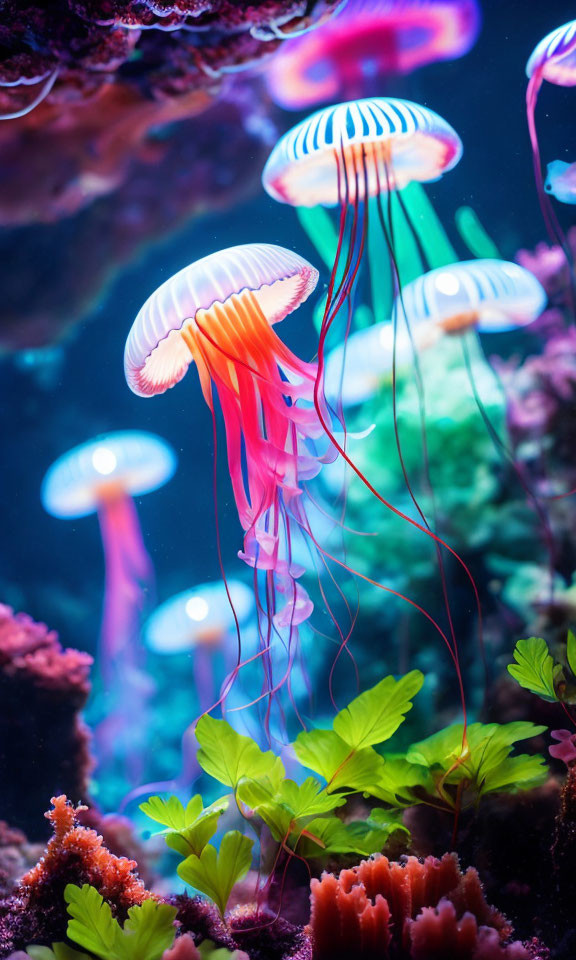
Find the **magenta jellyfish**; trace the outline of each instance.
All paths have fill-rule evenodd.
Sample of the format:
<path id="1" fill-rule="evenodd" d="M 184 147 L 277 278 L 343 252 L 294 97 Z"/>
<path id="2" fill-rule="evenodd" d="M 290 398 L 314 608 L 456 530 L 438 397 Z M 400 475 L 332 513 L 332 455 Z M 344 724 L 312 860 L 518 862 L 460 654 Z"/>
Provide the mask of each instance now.
<path id="1" fill-rule="evenodd" d="M 99 520 L 105 559 L 105 591 L 98 660 L 103 696 L 112 703 L 109 713 L 110 721 L 100 731 L 103 761 L 111 752 L 120 755 L 123 746 L 129 753 L 134 746 L 130 733 L 135 722 L 142 724 L 134 714 L 134 704 L 142 702 L 148 686 L 142 667 L 142 652 L 138 634 L 140 618 L 153 588 L 153 566 L 145 547 L 134 498 L 158 489 L 172 477 L 176 466 L 176 456 L 171 447 L 159 437 L 142 431 L 120 431 L 104 435 L 74 448 L 62 456 L 48 469 L 42 484 L 41 499 L 46 511 L 57 518 L 74 519 L 96 513 Z"/>
<path id="2" fill-rule="evenodd" d="M 338 13 L 327 22 L 299 37 L 287 40 L 271 61 L 266 71 L 268 87 L 275 102 L 287 109 L 299 110 L 340 99 L 366 95 L 371 85 L 385 76 L 408 74 L 423 66 L 438 61 L 455 59 L 464 55 L 471 49 L 478 35 L 480 18 L 477 0 L 349 0 Z"/>
<path id="3" fill-rule="evenodd" d="M 552 31 L 540 41 L 529 58 L 526 68 L 528 83 L 526 96 L 528 124 L 532 150 L 535 179 L 542 213 L 551 239 L 563 247 L 572 274 L 572 260 L 564 235 L 544 186 L 539 142 L 536 125 L 535 112 L 540 89 L 545 80 L 557 86 L 569 87 L 576 86 L 576 19 Z"/>
<path id="4" fill-rule="evenodd" d="M 246 244 L 222 250 L 187 266 L 160 286 L 143 305 L 128 336 L 125 352 L 125 373 L 130 388 L 142 398 L 160 394 L 181 381 L 192 361 L 196 366 L 204 398 L 213 414 L 215 442 L 217 438 L 215 400 L 217 396 L 224 421 L 229 471 L 239 519 L 244 532 L 243 549 L 238 555 L 254 570 L 254 583 L 265 628 L 261 640 L 261 655 L 265 668 L 265 686 L 270 710 L 272 693 L 289 677 L 296 653 L 298 627 L 309 618 L 314 606 L 303 586 L 297 582 L 304 569 L 292 562 L 292 543 L 308 529 L 301 483 L 319 473 L 320 461 L 313 442 L 324 433 L 312 405 L 317 366 L 301 361 L 278 337 L 273 327 L 304 302 L 316 286 L 318 273 L 306 260 L 291 251 L 271 244 Z M 286 669 L 275 681 L 270 653 L 277 632 L 286 631 Z"/>

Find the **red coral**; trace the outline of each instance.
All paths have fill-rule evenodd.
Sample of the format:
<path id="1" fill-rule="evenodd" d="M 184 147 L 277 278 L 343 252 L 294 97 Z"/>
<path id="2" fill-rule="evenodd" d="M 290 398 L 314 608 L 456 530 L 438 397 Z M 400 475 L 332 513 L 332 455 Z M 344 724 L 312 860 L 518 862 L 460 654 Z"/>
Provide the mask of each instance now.
<path id="1" fill-rule="evenodd" d="M 95 887 L 110 905 L 114 914 L 123 920 L 130 906 L 140 904 L 152 896 L 135 872 L 137 865 L 135 861 L 113 855 L 104 845 L 102 837 L 93 830 L 79 825 L 77 815 L 79 808 L 74 808 L 63 795 L 52 799 L 53 809 L 46 814 L 54 832 L 44 855 L 36 865 L 24 875 L 14 895 L 0 906 L 0 957 L 31 943 L 43 945 L 62 940 L 66 934 L 67 919 L 64 890 L 68 883 L 82 884 L 87 883 Z"/>
<path id="2" fill-rule="evenodd" d="M 40 839 L 38 824 L 41 820 L 38 798 L 65 790 L 77 801 L 87 797 L 87 780 L 91 765 L 88 747 L 89 735 L 78 715 L 90 692 L 89 673 L 92 660 L 90 655 L 61 647 L 56 633 L 24 614 L 14 614 L 11 608 L 0 604 L 0 700 L 2 707 L 0 718 L 0 768 L 2 772 L 2 789 L 0 793 L 0 816 L 13 826 L 22 828 L 30 839 Z"/>
<path id="3" fill-rule="evenodd" d="M 477 872 L 471 868 L 462 874 L 456 855 L 447 854 L 440 860 L 430 856 L 423 861 L 408 856 L 403 862 L 392 862 L 383 856 L 377 856 L 335 876 L 325 873 L 320 880 L 312 879 L 310 932 L 313 942 L 315 960 L 336 960 L 341 957 L 405 960 L 485 960 L 526 960 L 530 955 L 521 943 L 506 944 L 512 930 L 506 920 L 497 910 L 486 903 Z"/>

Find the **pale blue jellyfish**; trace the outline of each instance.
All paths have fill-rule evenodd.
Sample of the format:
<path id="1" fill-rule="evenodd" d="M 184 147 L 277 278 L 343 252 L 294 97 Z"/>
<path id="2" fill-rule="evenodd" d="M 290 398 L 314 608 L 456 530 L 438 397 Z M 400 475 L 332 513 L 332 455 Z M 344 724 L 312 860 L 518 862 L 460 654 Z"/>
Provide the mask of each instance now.
<path id="1" fill-rule="evenodd" d="M 135 504 L 133 498 L 160 489 L 173 475 L 177 464 L 175 452 L 165 441 L 155 435 L 140 431 L 121 431 L 104 435 L 74 448 L 55 461 L 44 476 L 41 493 L 42 505 L 53 517 L 75 519 L 97 513 L 99 521 L 105 560 L 105 590 L 98 659 L 103 695 L 114 702 L 99 738 L 103 757 L 121 752 L 121 740 L 129 752 L 135 744 L 129 730 L 141 721 L 133 707 L 145 697 L 147 684 L 142 669 L 142 652 L 138 637 L 140 617 L 153 587 L 153 566 L 145 546 Z"/>

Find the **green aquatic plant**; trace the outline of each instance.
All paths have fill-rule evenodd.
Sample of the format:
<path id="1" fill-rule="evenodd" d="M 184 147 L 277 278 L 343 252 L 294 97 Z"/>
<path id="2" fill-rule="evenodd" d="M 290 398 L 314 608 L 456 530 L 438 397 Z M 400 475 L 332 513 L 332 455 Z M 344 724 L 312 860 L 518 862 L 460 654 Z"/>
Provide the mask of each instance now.
<path id="1" fill-rule="evenodd" d="M 141 805 L 142 811 L 159 825 L 169 847 L 183 858 L 176 869 L 181 879 L 214 902 L 223 916 L 236 883 L 246 876 L 252 864 L 255 840 L 234 829 L 212 844 L 221 815 L 234 803 L 238 814 L 255 833 L 262 857 L 264 836 L 275 844 L 272 871 L 282 856 L 312 861 L 351 856 L 366 856 L 383 851 L 393 836 L 410 840 L 402 819 L 404 808 L 424 803 L 450 812 L 477 805 L 488 793 L 524 791 L 542 783 L 548 774 L 542 757 L 512 754 L 517 743 L 542 732 L 546 728 L 529 723 L 491 724 L 454 724 L 410 746 L 404 753 L 384 752 L 385 747 L 403 723 L 424 683 L 423 673 L 416 669 L 399 678 L 385 677 L 338 712 L 329 728 L 301 731 L 291 748 L 303 771 L 295 780 L 287 776 L 282 759 L 271 750 L 264 750 L 250 737 L 237 733 L 227 721 L 205 715 L 196 723 L 197 759 L 205 773 L 232 791 L 206 807 L 198 794 L 185 805 L 176 797 L 153 797 Z M 351 797 L 361 798 L 368 811 L 362 818 L 348 802 Z"/>
<path id="2" fill-rule="evenodd" d="M 535 637 L 518 640 L 514 650 L 514 663 L 508 665 L 508 672 L 521 686 L 547 702 L 576 703 L 576 635 L 569 629 L 565 652 L 565 662 L 556 661 L 550 652 L 548 645 L 543 638 Z"/>

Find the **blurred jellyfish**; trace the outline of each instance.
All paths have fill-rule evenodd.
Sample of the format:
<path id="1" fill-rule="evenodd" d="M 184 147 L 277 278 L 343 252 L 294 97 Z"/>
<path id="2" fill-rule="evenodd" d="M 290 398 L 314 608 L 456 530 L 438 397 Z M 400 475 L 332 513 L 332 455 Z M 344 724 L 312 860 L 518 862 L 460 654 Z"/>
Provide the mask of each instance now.
<path id="1" fill-rule="evenodd" d="M 139 766 L 133 727 L 143 727 L 142 719 L 134 707 L 146 697 L 149 690 L 142 668 L 142 653 L 139 641 L 139 621 L 153 588 L 153 566 L 145 547 L 133 498 L 158 489 L 172 477 L 176 466 L 176 457 L 170 446 L 159 437 L 140 431 L 120 431 L 104 435 L 74 448 L 62 456 L 48 469 L 42 484 L 41 499 L 46 511 L 57 518 L 73 519 L 98 513 L 105 558 L 105 592 L 98 662 L 104 697 L 111 702 L 108 719 L 100 732 L 103 764 L 112 754 L 119 755 L 123 747 L 132 754 L 133 767 Z M 133 768 L 133 779 L 138 775 Z"/>
<path id="2" fill-rule="evenodd" d="M 435 61 L 455 59 L 467 53 L 477 38 L 480 20 L 477 0 L 348 0 L 340 12 L 327 22 L 302 36 L 285 42 L 271 61 L 266 73 L 268 87 L 275 102 L 287 109 L 305 109 L 343 97 L 352 98 L 366 95 L 375 82 L 388 75 L 406 74 Z"/>
<path id="3" fill-rule="evenodd" d="M 128 336 L 125 353 L 125 371 L 128 384 L 135 393 L 145 398 L 165 391 L 182 379 L 192 361 L 196 364 L 204 397 L 212 412 L 216 439 L 215 392 L 219 401 L 225 425 L 229 471 L 240 521 L 245 533 L 240 557 L 253 569 L 258 608 L 262 615 L 261 656 L 265 672 L 265 690 L 270 711 L 272 694 L 286 681 L 289 687 L 299 625 L 309 619 L 314 605 L 297 579 L 305 570 L 293 563 L 292 542 L 309 531 L 301 483 L 320 472 L 320 460 L 311 441 L 322 436 L 322 429 L 312 405 L 317 366 L 299 360 L 283 343 L 271 328 L 305 301 L 316 286 L 318 272 L 299 255 L 273 244 L 247 244 L 226 249 L 205 257 L 177 273 L 152 294 L 141 309 Z M 287 631 L 281 676 L 275 677 L 271 654 L 273 637 Z"/>
<path id="4" fill-rule="evenodd" d="M 185 653 L 193 658 L 196 691 L 200 712 L 205 713 L 217 701 L 221 685 L 237 663 L 237 642 L 235 614 L 240 628 L 244 627 L 253 615 L 255 607 L 253 591 L 242 582 L 230 579 L 225 582 L 215 582 L 203 584 L 178 594 L 166 601 L 156 609 L 145 624 L 143 636 L 147 647 L 156 654 L 167 656 Z"/>
<path id="5" fill-rule="evenodd" d="M 532 149 L 535 179 L 542 213 L 550 236 L 553 242 L 560 244 L 564 250 L 572 274 L 572 260 L 565 237 L 544 187 L 540 149 L 535 118 L 535 111 L 540 90 L 544 80 L 559 86 L 569 87 L 576 86 L 576 19 L 552 31 L 540 41 L 530 56 L 526 68 L 528 83 L 526 96 L 528 125 Z"/>

